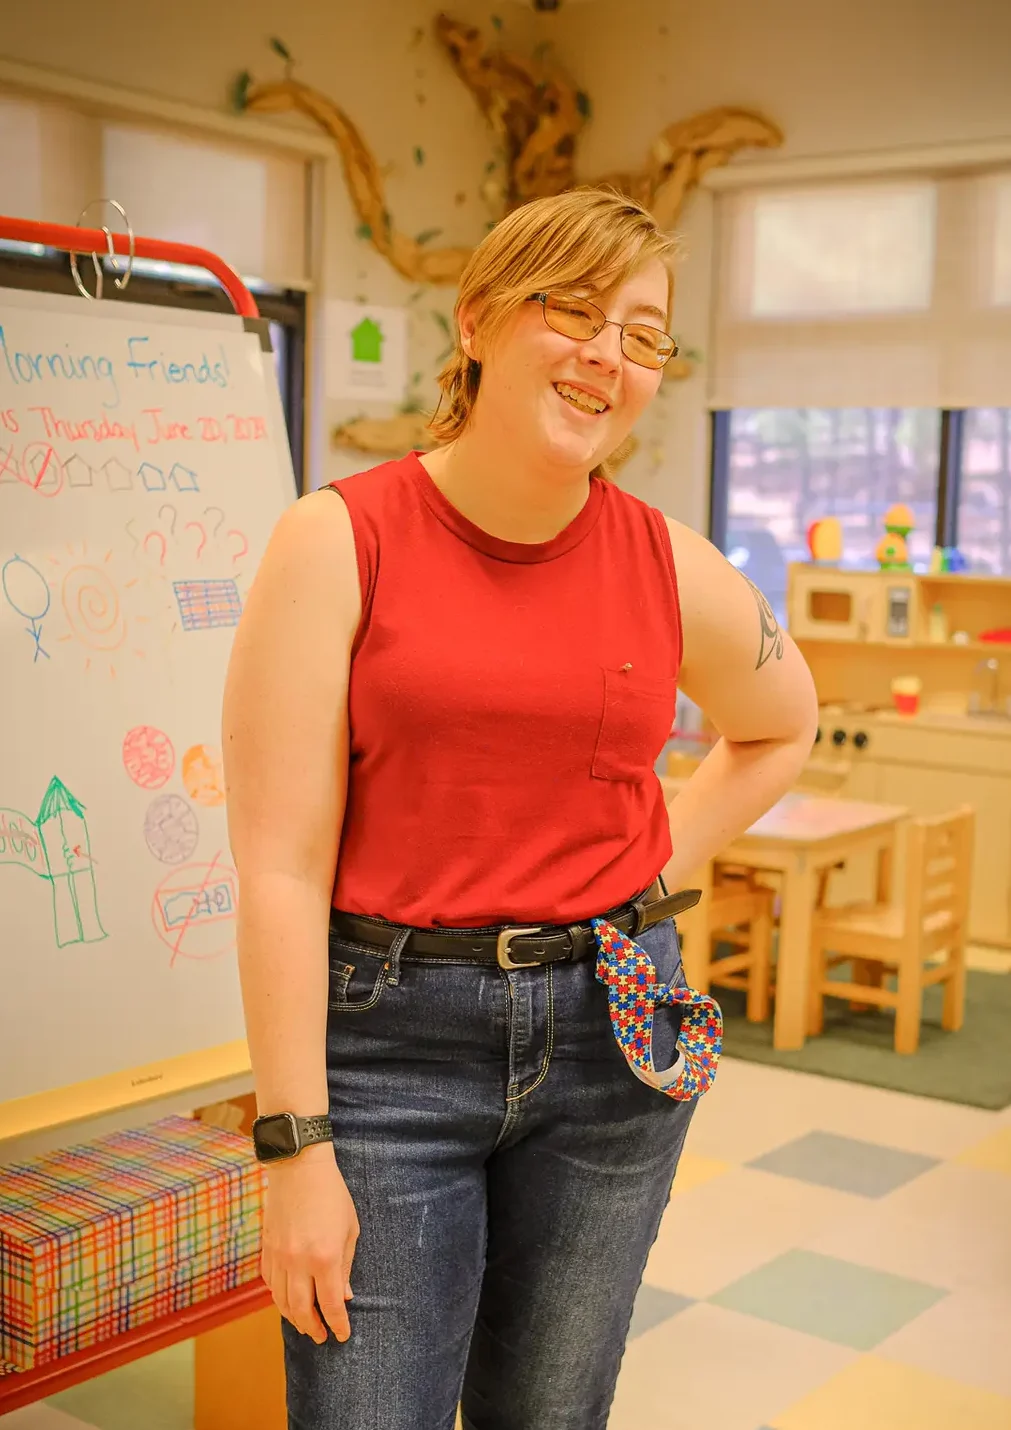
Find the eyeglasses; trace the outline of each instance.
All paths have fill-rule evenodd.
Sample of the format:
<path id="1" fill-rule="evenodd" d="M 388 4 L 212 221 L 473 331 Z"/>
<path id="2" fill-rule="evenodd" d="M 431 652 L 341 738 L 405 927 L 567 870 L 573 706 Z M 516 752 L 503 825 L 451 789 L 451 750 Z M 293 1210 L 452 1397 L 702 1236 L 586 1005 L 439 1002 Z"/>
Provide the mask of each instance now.
<path id="1" fill-rule="evenodd" d="M 552 293 L 534 293 L 527 301 L 540 303 L 546 324 L 554 331 L 578 341 L 589 341 L 609 325 L 619 326 L 621 351 L 630 361 L 650 369 L 661 369 L 679 350 L 676 341 L 662 329 L 643 323 L 633 322 L 622 324 L 607 319 L 605 314 L 589 300 Z"/>

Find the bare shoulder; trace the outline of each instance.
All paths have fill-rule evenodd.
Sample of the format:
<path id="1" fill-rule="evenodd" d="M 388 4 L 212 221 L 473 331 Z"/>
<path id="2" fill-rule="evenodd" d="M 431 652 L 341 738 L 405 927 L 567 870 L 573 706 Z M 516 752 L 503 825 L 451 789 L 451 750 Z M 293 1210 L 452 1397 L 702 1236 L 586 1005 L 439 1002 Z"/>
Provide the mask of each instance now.
<path id="1" fill-rule="evenodd" d="M 729 562 L 711 541 L 679 522 L 666 518 L 677 575 L 684 644 L 681 683 L 686 693 L 702 707 L 722 732 L 735 739 L 756 739 L 787 735 L 816 723 L 817 709 L 814 687 L 806 663 L 762 591 Z"/>
<path id="2" fill-rule="evenodd" d="M 301 498 L 285 510 L 274 527 L 251 590 L 247 607 L 259 616 L 264 605 L 279 601 L 291 611 L 298 607 L 299 618 L 314 620 L 327 611 L 331 617 L 340 613 L 357 621 L 360 615 L 360 599 L 353 528 L 348 508 L 338 495 L 330 491 L 316 491 Z"/>

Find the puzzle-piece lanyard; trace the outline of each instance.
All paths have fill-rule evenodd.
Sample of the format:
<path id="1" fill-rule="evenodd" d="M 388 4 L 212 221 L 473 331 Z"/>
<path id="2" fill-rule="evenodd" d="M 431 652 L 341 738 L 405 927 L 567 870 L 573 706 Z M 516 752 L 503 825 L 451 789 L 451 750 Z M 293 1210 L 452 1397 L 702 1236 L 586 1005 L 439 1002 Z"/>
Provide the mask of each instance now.
<path id="1" fill-rule="evenodd" d="M 643 1082 L 678 1101 L 689 1101 L 706 1092 L 713 1083 L 722 1047 L 723 1020 L 718 1004 L 705 994 L 660 983 L 653 962 L 643 948 L 604 919 L 594 918 L 591 922 L 598 948 L 596 978 L 607 987 L 610 1016 L 615 1037 L 634 1074 Z M 653 1062 L 652 1047 L 654 1014 L 659 1006 L 681 1007 L 681 1026 L 677 1041 L 677 1058 L 670 1068 L 657 1072 Z"/>

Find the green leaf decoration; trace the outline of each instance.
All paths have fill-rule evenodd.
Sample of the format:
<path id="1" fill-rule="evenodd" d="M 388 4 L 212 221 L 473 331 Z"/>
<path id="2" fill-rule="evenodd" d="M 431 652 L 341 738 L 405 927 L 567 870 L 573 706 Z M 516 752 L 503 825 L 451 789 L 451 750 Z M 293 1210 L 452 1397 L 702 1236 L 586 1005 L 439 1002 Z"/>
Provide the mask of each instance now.
<path id="1" fill-rule="evenodd" d="M 248 93 L 253 80 L 249 71 L 243 71 L 238 74 L 233 82 L 230 92 L 230 102 L 233 109 L 241 113 L 248 105 Z"/>
<path id="2" fill-rule="evenodd" d="M 282 40 L 277 37 L 271 37 L 270 42 L 271 47 L 281 58 L 290 63 L 292 59 L 290 52 Z"/>
<path id="3" fill-rule="evenodd" d="M 492 159 L 485 164 L 485 173 L 488 174 L 492 173 L 497 168 L 498 160 Z"/>
<path id="4" fill-rule="evenodd" d="M 420 166 L 424 165 L 426 157 L 424 149 L 420 146 L 416 146 L 414 150 L 414 161 L 416 165 Z"/>
<path id="5" fill-rule="evenodd" d="M 503 27 L 503 20 L 499 15 L 493 14 L 490 18 L 492 26 L 498 31 L 501 31 Z"/>
<path id="6" fill-rule="evenodd" d="M 424 231 L 416 235 L 415 242 L 420 245 L 424 245 L 440 235 L 444 231 L 440 228 L 432 228 Z"/>
<path id="7" fill-rule="evenodd" d="M 592 114 L 592 105 L 589 95 L 583 91 L 576 92 L 576 102 L 578 110 L 581 116 L 588 119 Z"/>
<path id="8" fill-rule="evenodd" d="M 421 383 L 423 375 L 421 372 L 415 372 L 412 376 L 411 385 L 417 385 Z"/>
<path id="9" fill-rule="evenodd" d="M 356 229 L 356 236 L 367 241 L 372 239 L 372 227 L 367 223 L 360 223 Z"/>
<path id="10" fill-rule="evenodd" d="M 445 314 L 437 310 L 433 310 L 431 316 L 439 328 L 444 332 L 447 337 L 451 336 L 451 329 L 449 321 Z"/>

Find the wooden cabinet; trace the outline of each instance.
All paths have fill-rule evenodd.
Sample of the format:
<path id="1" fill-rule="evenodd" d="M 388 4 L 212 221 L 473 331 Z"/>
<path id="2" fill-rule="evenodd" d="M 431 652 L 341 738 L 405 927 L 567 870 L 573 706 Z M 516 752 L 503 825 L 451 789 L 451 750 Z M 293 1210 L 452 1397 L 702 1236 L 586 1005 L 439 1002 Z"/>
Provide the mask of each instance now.
<path id="1" fill-rule="evenodd" d="M 1011 731 L 965 729 L 966 721 L 923 718 L 907 722 L 886 714 L 877 721 L 875 748 L 878 773 L 876 797 L 882 801 L 906 804 L 914 814 L 937 815 L 966 802 L 977 811 L 970 916 L 970 937 L 976 941 L 1011 946 Z"/>
<path id="2" fill-rule="evenodd" d="M 970 907 L 970 939 L 984 943 L 1011 944 L 1011 776 L 991 776 L 952 769 L 928 768 L 896 763 L 882 765 L 880 798 L 883 802 L 905 804 L 917 814 L 930 815 L 948 812 L 960 804 L 971 804 L 976 812 L 974 860 Z"/>
<path id="3" fill-rule="evenodd" d="M 835 716 L 828 723 L 829 729 L 847 728 L 850 751 L 844 781 L 833 793 L 841 797 L 903 805 L 916 817 L 945 813 L 963 803 L 972 805 L 977 814 L 970 913 L 970 937 L 977 942 L 1011 946 L 1011 728 L 978 731 L 967 718 L 931 721 L 930 715 L 905 720 L 888 713 Z M 850 860 L 845 870 L 833 875 L 828 900 L 833 905 L 873 896 L 875 875 L 870 861 Z M 852 730 L 847 727 L 857 722 L 868 738 L 862 751 L 852 748 Z M 897 889 L 904 876 L 901 842 L 894 875 Z"/>

